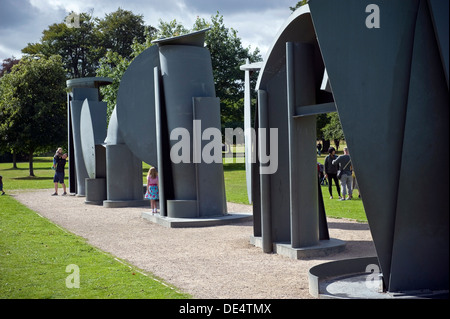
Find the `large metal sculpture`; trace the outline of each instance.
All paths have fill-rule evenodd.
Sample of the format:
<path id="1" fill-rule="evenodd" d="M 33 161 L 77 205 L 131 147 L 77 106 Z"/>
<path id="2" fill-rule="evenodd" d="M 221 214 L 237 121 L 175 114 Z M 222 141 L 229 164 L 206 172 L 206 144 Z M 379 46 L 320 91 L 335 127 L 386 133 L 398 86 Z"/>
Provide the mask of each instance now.
<path id="1" fill-rule="evenodd" d="M 271 251 L 272 243 L 283 240 L 303 242 L 303 237 L 293 238 L 296 233 L 305 232 L 305 236 L 317 240 L 318 211 L 310 205 L 317 205 L 317 195 L 305 187 L 314 183 L 311 171 L 315 152 L 311 134 L 315 131 L 314 119 L 307 116 L 337 109 L 351 154 L 353 167 L 358 173 L 358 182 L 378 257 L 320 265 L 311 270 L 314 295 L 320 295 L 319 282 L 323 277 L 364 273 L 368 264 L 375 263 L 380 269 L 383 291 L 392 293 L 418 291 L 448 291 L 449 281 L 449 181 L 440 177 L 448 175 L 448 164 L 439 164 L 448 154 L 448 1 L 418 0 L 406 1 L 312 0 L 292 14 L 278 35 L 260 72 L 258 83 L 258 126 L 279 128 L 279 171 L 271 176 L 260 174 L 255 163 L 253 183 L 254 217 L 262 225 L 255 229 L 255 236 L 262 236 L 263 250 Z"/>
<path id="2" fill-rule="evenodd" d="M 203 134 L 202 128 L 216 128 L 220 131 L 220 115 L 219 100 L 215 96 L 215 92 L 210 55 L 204 45 L 205 29 L 188 35 L 154 41 L 156 44 L 145 51 L 134 60 L 123 76 L 119 89 L 116 108 L 118 127 L 126 144 L 137 157 L 158 168 L 160 184 L 160 215 L 175 218 L 191 218 L 226 215 L 226 204 L 222 162 L 207 164 L 200 160 L 196 161 L 194 157 L 194 149 L 187 154 L 187 159 L 180 162 L 174 161 L 170 153 L 180 136 L 170 135 L 176 130 L 188 133 L 187 146 L 195 148 L 195 134 Z M 193 127 L 194 123 L 201 123 L 201 127 Z"/>
<path id="3" fill-rule="evenodd" d="M 252 192 L 254 219 L 254 243 L 262 246 L 263 251 L 286 254 L 294 258 L 300 258 L 331 254 L 341 251 L 345 246 L 344 242 L 329 237 L 323 201 L 317 175 L 316 142 L 316 114 L 335 110 L 332 93 L 320 89 L 323 75 L 325 70 L 310 16 L 305 15 L 303 19 L 290 19 L 285 28 L 280 31 L 260 71 L 257 86 L 258 98 L 257 120 L 255 126 L 259 129 L 278 129 L 278 169 L 272 174 L 262 173 L 263 165 L 257 161 L 252 170 Z M 272 149 L 272 144 L 265 148 L 262 144 L 261 134 L 257 134 L 258 142 L 256 146 L 257 152 L 261 153 L 262 149 Z"/>
<path id="4" fill-rule="evenodd" d="M 69 170 L 69 192 L 77 194 L 79 196 L 86 196 L 86 185 L 85 180 L 88 178 L 95 179 L 95 177 L 101 178 L 105 178 L 105 162 L 100 159 L 104 157 L 104 149 L 100 146 L 103 142 L 106 136 L 106 103 L 101 101 L 99 87 L 110 84 L 112 80 L 108 78 L 94 77 L 92 78 L 84 78 L 72 79 L 67 81 L 68 95 L 68 136 Z M 97 164 L 95 160 L 97 152 L 97 160 Z M 105 189 L 100 184 L 99 187 Z M 83 155 L 83 147 L 85 151 Z"/>
<path id="5" fill-rule="evenodd" d="M 218 224 L 252 218 L 247 214 L 227 214 L 221 143 L 220 104 L 215 92 L 210 53 L 204 46 L 206 29 L 186 35 L 154 41 L 155 45 L 150 47 L 133 60 L 121 80 L 116 103 L 107 130 L 102 121 L 106 119 L 106 105 L 103 116 L 94 116 L 95 102 L 85 99 L 76 103 L 70 100 L 69 105 L 73 114 L 75 103 L 79 114 L 76 119 L 76 142 L 81 145 L 75 149 L 75 167 L 84 166 L 84 175 L 77 174 L 78 187 L 77 194 L 82 189 L 87 198 L 86 203 L 102 204 L 106 207 L 148 206 L 149 200 L 143 200 L 142 161 L 158 168 L 159 174 L 160 214 L 156 215 L 144 213 L 142 217 L 173 227 L 181 227 L 173 219 L 194 219 L 189 222 L 182 222 L 185 226 Z M 71 82 L 100 82 L 99 78 L 75 80 Z M 209 148 L 210 142 L 218 147 Z M 210 162 L 212 152 L 215 160 Z M 199 224 L 200 218 L 206 222 Z M 208 157 L 204 158 L 206 148 Z"/>

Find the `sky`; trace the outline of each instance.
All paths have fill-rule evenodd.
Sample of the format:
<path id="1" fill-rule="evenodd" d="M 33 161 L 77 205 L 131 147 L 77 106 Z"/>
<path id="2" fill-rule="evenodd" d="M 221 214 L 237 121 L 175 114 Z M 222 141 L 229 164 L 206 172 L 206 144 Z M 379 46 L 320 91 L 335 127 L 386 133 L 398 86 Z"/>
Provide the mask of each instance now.
<path id="1" fill-rule="evenodd" d="M 225 26 L 235 29 L 245 48 L 250 47 L 253 51 L 257 46 L 264 57 L 280 28 L 291 13 L 290 7 L 296 4 L 298 0 L 77 0 L 0 0 L 0 62 L 4 59 L 12 57 L 20 58 L 22 55 L 21 50 L 29 43 L 39 42 L 43 31 L 51 24 L 64 22 L 65 17 L 72 11 L 76 13 L 87 12 L 92 12 L 95 17 L 104 18 L 105 14 L 109 14 L 120 8 L 131 11 L 135 14 L 142 14 L 146 25 L 157 27 L 160 19 L 167 22 L 175 19 L 186 27 L 190 29 L 197 17 L 204 18 L 208 21 L 218 12 L 223 16 Z"/>

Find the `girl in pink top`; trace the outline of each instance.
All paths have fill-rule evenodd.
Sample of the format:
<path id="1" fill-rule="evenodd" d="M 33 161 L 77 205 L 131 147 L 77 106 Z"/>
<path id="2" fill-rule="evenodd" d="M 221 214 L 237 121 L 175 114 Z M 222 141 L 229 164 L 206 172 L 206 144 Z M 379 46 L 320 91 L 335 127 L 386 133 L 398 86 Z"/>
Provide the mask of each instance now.
<path id="1" fill-rule="evenodd" d="M 157 213 L 157 207 L 156 202 L 159 198 L 159 189 L 158 174 L 155 167 L 151 167 L 148 172 L 147 179 L 147 191 L 145 195 L 145 199 L 150 199 L 151 203 L 152 214 L 153 213 Z"/>

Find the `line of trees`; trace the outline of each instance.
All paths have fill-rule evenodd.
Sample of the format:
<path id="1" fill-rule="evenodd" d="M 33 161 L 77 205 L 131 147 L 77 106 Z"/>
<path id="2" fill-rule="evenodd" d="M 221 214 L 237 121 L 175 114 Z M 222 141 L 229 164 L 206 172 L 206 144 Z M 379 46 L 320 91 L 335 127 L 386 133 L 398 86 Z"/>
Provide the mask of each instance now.
<path id="1" fill-rule="evenodd" d="M 26 56 L 13 66 L 11 71 L 2 77 L 0 83 L 0 149 L 12 152 L 14 157 L 17 153 L 24 153 L 28 156 L 29 162 L 30 176 L 34 176 L 33 165 L 33 154 L 38 151 L 46 151 L 56 143 L 60 143 L 67 136 L 66 127 L 66 116 L 65 105 L 66 101 L 65 86 L 66 77 L 60 55 L 53 55 L 47 58 L 41 55 L 35 56 Z"/>
<path id="2" fill-rule="evenodd" d="M 0 71 L 0 153 L 12 153 L 15 166 L 15 154 L 26 154 L 30 163 L 30 176 L 34 176 L 33 167 L 33 153 L 38 152 L 45 152 L 67 144 L 67 119 L 66 80 L 73 78 L 99 76 L 113 78 L 113 84 L 101 88 L 103 99 L 108 105 L 108 117 L 114 108 L 121 78 L 132 60 L 148 47 L 152 45 L 151 41 L 158 38 L 175 36 L 207 28 L 212 28 L 206 34 L 205 44 L 211 53 L 212 63 L 216 94 L 220 99 L 222 128 L 230 128 L 243 127 L 243 107 L 244 73 L 239 67 L 248 59 L 251 63 L 263 60 L 258 49 L 244 48 L 236 30 L 225 26 L 224 19 L 218 12 L 208 20 L 197 18 L 192 28 L 187 28 L 175 20 L 167 22 L 160 20 L 157 27 L 145 25 L 142 15 L 118 8 L 115 12 L 108 14 L 103 18 L 95 18 L 89 13 L 80 13 L 78 27 L 69 27 L 65 22 L 55 23 L 43 30 L 41 40 L 36 43 L 29 43 L 22 51 L 24 55 L 23 59 L 8 58 L 3 61 Z M 338 116 L 334 113 L 318 115 L 317 136 L 323 141 L 344 139 Z M 257 72 L 253 72 L 251 79 L 254 88 L 257 78 Z M 294 7 L 289 7 L 293 11 L 307 1 L 302 0 Z M 256 102 L 256 95 L 251 96 L 254 110 Z"/>
<path id="3" fill-rule="evenodd" d="M 114 84 L 102 88 L 103 100 L 107 101 L 110 115 L 114 106 L 121 77 L 133 59 L 151 45 L 151 41 L 157 38 L 174 36 L 209 27 L 205 42 L 211 53 L 217 96 L 221 99 L 222 125 L 228 127 L 243 127 L 243 103 L 244 73 L 239 68 L 248 58 L 252 63 L 262 60 L 258 49 L 244 48 L 236 30 L 226 27 L 222 16 L 218 13 L 212 16 L 210 21 L 198 18 L 190 30 L 175 20 L 168 22 L 160 20 L 157 28 L 145 24 L 142 16 L 120 8 L 116 11 L 108 14 L 102 19 L 93 17 L 91 13 L 80 13 L 79 18 L 79 27 L 70 27 L 63 22 L 53 24 L 43 31 L 40 41 L 36 43 L 30 43 L 22 50 L 24 57 L 19 60 L 14 57 L 4 60 L 0 72 L 0 153 L 27 154 L 30 164 L 30 176 L 34 176 L 33 167 L 33 153 L 38 152 L 45 152 L 67 144 L 67 122 L 66 79 L 96 76 L 104 76 L 113 78 Z M 256 74 L 252 80 L 256 83 Z"/>

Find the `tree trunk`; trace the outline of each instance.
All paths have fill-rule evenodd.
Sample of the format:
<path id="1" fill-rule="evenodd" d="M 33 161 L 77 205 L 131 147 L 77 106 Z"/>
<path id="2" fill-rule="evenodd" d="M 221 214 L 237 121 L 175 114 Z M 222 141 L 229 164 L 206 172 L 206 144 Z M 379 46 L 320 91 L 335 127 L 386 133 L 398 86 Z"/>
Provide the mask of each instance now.
<path id="1" fill-rule="evenodd" d="M 334 139 L 334 142 L 336 147 L 336 151 L 338 151 L 339 147 L 340 141 L 339 139 Z"/>
<path id="2" fill-rule="evenodd" d="M 29 170 L 30 176 L 34 177 L 35 175 L 34 176 L 33 163 L 33 152 L 30 152 L 29 155 Z"/>
<path id="3" fill-rule="evenodd" d="M 13 168 L 16 169 L 17 169 L 17 164 L 16 153 L 14 149 L 12 153 L 13 159 Z"/>
<path id="4" fill-rule="evenodd" d="M 323 147 L 322 150 L 322 154 L 324 153 L 328 153 L 328 151 L 330 147 L 330 140 L 328 140 L 322 139 L 322 143 Z"/>

